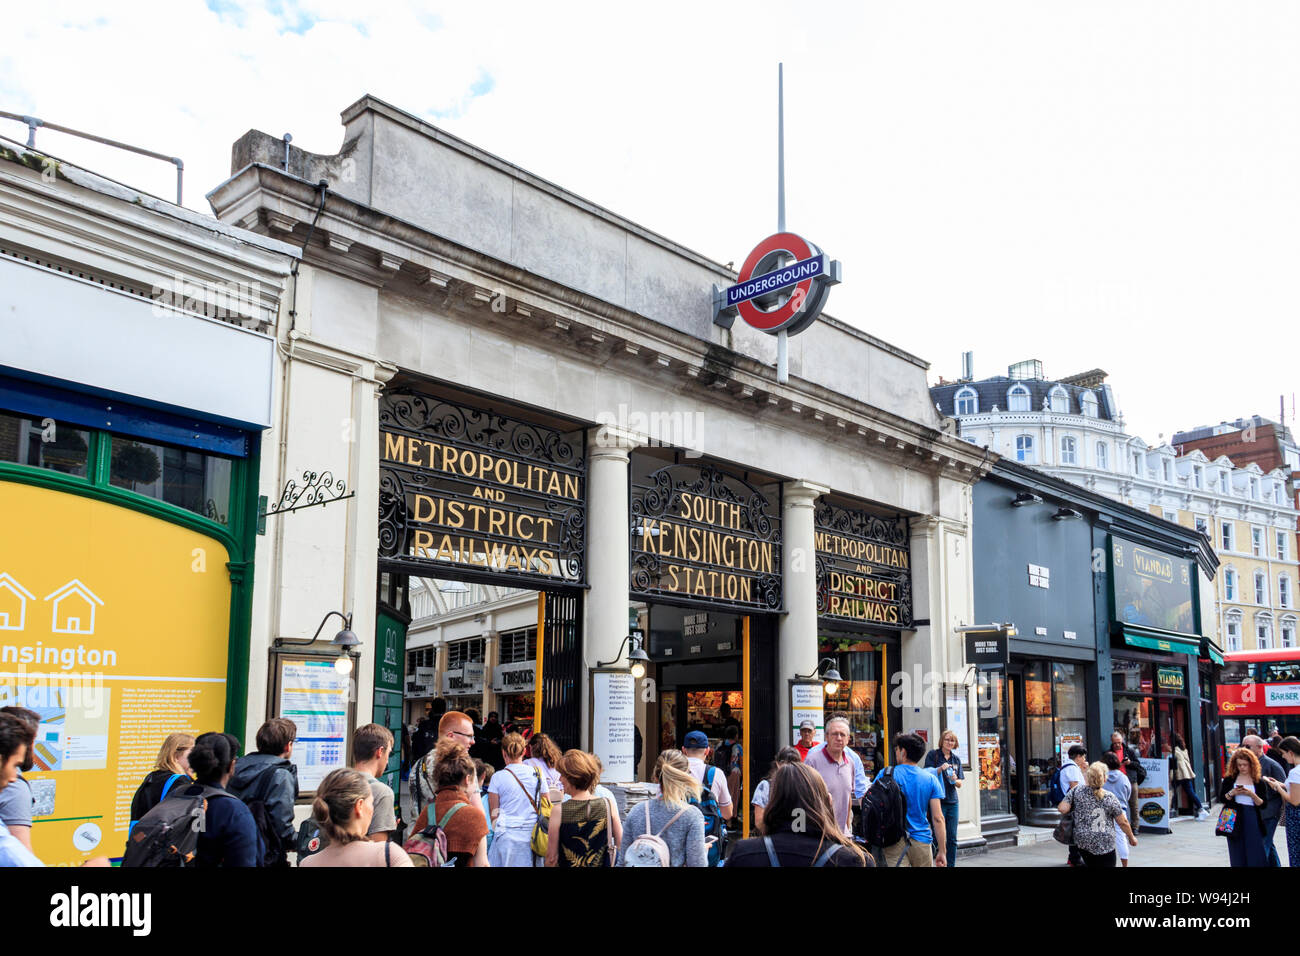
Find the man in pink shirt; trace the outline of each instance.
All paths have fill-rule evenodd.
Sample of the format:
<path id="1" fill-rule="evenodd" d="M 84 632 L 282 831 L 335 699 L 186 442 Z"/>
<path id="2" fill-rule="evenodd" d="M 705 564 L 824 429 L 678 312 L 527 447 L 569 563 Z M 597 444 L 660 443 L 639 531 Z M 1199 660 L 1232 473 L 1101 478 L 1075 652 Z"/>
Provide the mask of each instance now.
<path id="1" fill-rule="evenodd" d="M 807 765 L 818 772 L 825 782 L 833 803 L 836 819 L 846 834 L 851 834 L 851 807 L 854 790 L 854 767 L 846 752 L 850 737 L 850 727 L 846 716 L 837 714 L 827 719 L 825 727 L 826 742 L 824 746 L 809 753 L 805 760 Z"/>

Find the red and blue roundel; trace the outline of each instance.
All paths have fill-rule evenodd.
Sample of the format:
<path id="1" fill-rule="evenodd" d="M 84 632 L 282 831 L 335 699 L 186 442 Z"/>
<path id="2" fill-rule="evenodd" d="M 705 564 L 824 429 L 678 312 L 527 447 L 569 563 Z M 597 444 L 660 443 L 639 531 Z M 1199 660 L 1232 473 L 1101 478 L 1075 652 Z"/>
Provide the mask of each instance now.
<path id="1" fill-rule="evenodd" d="M 724 289 L 715 289 L 715 322 L 729 328 L 737 314 L 752 327 L 768 333 L 785 332 L 796 333 L 808 327 L 820 315 L 830 285 L 840 282 L 840 263 L 831 261 L 819 248 L 793 233 L 783 232 L 767 237 L 751 252 L 740 269 L 738 283 Z"/>

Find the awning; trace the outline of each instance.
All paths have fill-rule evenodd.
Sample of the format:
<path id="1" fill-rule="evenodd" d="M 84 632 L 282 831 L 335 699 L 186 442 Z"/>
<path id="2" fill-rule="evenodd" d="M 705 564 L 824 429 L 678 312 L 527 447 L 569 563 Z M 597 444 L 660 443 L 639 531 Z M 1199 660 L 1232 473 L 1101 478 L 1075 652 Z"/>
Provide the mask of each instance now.
<path id="1" fill-rule="evenodd" d="M 1223 666 L 1225 662 L 1221 652 L 1214 643 L 1207 638 L 1202 638 L 1201 647 L 1201 657 L 1210 659 L 1219 666 Z"/>
<path id="2" fill-rule="evenodd" d="M 1197 656 L 1200 650 L 1200 639 L 1190 638 L 1156 637 L 1125 630 L 1123 634 L 1125 643 L 1130 646 L 1165 652 L 1186 654 Z"/>

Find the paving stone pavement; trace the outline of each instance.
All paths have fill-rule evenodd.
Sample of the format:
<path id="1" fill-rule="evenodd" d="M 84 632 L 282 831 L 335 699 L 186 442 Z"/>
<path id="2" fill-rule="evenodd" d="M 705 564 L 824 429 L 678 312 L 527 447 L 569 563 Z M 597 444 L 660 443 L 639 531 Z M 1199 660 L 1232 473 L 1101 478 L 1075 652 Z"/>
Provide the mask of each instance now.
<path id="1" fill-rule="evenodd" d="M 1137 837 L 1139 846 L 1130 848 L 1129 867 L 1228 867 L 1228 857 L 1225 839 L 1214 834 L 1214 828 L 1217 818 L 1217 810 L 1208 819 L 1198 822 L 1187 816 L 1175 819 L 1170 833 L 1138 832 Z M 975 853 L 959 854 L 958 867 L 1065 867 L 1067 849 L 1050 838 L 1050 832 L 1039 828 L 1028 828 L 1037 835 L 1047 834 L 1047 839 L 1042 842 Z M 1288 862 L 1284 823 L 1276 830 L 1275 843 L 1284 868 Z"/>

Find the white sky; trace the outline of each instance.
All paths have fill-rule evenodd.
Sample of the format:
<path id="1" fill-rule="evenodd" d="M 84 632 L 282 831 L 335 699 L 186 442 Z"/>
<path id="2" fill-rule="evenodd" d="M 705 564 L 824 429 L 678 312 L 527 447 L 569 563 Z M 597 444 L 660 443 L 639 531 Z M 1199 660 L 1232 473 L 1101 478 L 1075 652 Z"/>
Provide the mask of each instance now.
<path id="1" fill-rule="evenodd" d="M 976 377 L 1001 374 L 1018 358 L 1042 358 L 1049 377 L 1104 367 L 1131 429 L 1155 445 L 1160 434 L 1256 412 L 1275 419 L 1284 392 L 1289 420 L 1300 358 L 1300 5 L 1278 2 L 962 2 L 807 4 L 434 3 L 365 6 L 344 0 L 43 2 L 10 5 L 0 48 L 0 110 L 24 113 L 184 158 L 187 206 L 211 212 L 202 196 L 229 174 L 230 144 L 249 128 L 292 134 L 297 147 L 333 154 L 341 144 L 340 110 L 368 92 L 715 259 L 739 262 L 775 225 L 775 63 L 786 62 L 788 225 L 843 262 L 845 281 L 831 293 L 827 311 L 932 362 L 931 382 L 958 374 L 962 350 L 974 349 Z M 45 130 L 37 147 L 170 198 L 175 174 L 166 164 L 129 159 Z M 23 139 L 23 126 L 0 119 L 0 135 Z"/>

